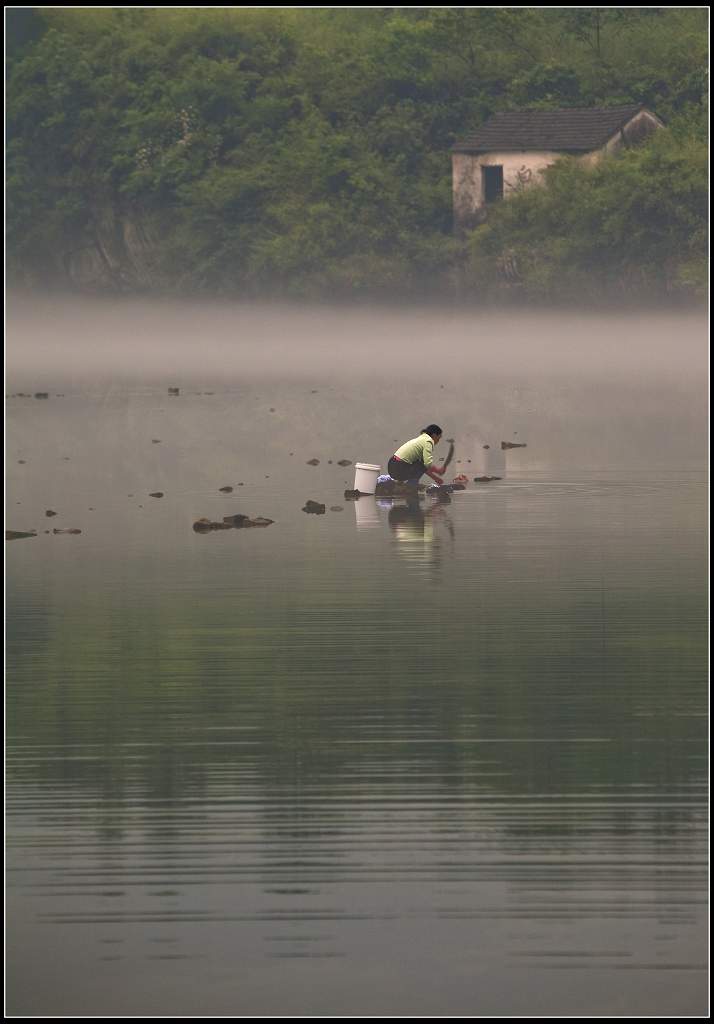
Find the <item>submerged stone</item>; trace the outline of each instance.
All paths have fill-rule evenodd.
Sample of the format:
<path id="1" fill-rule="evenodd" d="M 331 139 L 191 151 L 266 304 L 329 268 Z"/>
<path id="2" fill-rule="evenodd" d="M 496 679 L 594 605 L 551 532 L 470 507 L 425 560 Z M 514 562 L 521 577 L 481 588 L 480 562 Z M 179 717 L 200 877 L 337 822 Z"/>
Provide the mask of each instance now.
<path id="1" fill-rule="evenodd" d="M 155 498 L 160 498 L 164 496 L 164 492 L 156 491 L 158 492 L 151 492 L 149 496 L 151 496 Z"/>
<path id="2" fill-rule="evenodd" d="M 340 459 L 337 464 L 344 467 L 352 464 L 351 460 L 345 459 Z"/>
<path id="3" fill-rule="evenodd" d="M 206 518 L 202 518 L 193 523 L 193 528 L 195 532 L 204 533 L 210 532 L 216 530 L 228 530 L 233 528 L 233 525 L 229 523 L 223 523 L 213 522 Z"/>
<path id="4" fill-rule="evenodd" d="M 222 522 L 218 522 L 212 521 L 206 518 L 202 518 L 193 523 L 194 532 L 205 533 L 216 531 L 255 527 L 265 527 L 272 524 L 274 521 L 265 517 L 257 517 L 253 519 L 243 514 L 235 514 L 224 518 Z"/>
<path id="5" fill-rule="evenodd" d="M 49 395 L 47 392 L 38 392 L 33 396 L 37 399 L 48 399 Z"/>
<path id="6" fill-rule="evenodd" d="M 307 460 L 306 464 L 314 466 L 316 466 L 319 464 L 320 460 L 316 458 L 312 458 L 314 459 Z"/>
<path id="7" fill-rule="evenodd" d="M 344 510 L 342 506 L 335 505 L 331 506 L 330 505 L 330 510 L 334 512 L 340 512 Z"/>
<path id="8" fill-rule="evenodd" d="M 245 522 L 249 519 L 249 516 L 242 514 L 233 514 L 228 516 L 223 516 L 223 522 L 237 528 L 243 526 Z"/>
<path id="9" fill-rule="evenodd" d="M 219 490 L 220 491 L 224 493 L 232 493 L 233 491 L 233 487 L 229 485 L 225 485 L 227 486 L 220 487 Z"/>
<path id="10" fill-rule="evenodd" d="M 527 447 L 527 443 L 514 443 L 505 441 L 501 441 L 501 449 L 506 450 L 518 448 L 523 448 Z"/>
<path id="11" fill-rule="evenodd" d="M 305 513 L 319 514 L 317 515 L 325 514 L 326 508 L 325 504 L 320 503 L 310 499 L 308 499 L 302 509 Z"/>
<path id="12" fill-rule="evenodd" d="M 37 535 L 35 531 L 23 531 L 5 530 L 5 539 L 8 540 L 20 539 L 30 537 L 36 537 Z"/>
<path id="13" fill-rule="evenodd" d="M 57 512 L 50 509 L 47 509 L 45 513 L 46 517 L 52 517 L 57 515 L 58 513 Z"/>
<path id="14" fill-rule="evenodd" d="M 70 528 L 66 529 L 53 529 L 53 534 L 68 534 L 77 535 L 82 533 L 81 529 L 75 528 Z"/>

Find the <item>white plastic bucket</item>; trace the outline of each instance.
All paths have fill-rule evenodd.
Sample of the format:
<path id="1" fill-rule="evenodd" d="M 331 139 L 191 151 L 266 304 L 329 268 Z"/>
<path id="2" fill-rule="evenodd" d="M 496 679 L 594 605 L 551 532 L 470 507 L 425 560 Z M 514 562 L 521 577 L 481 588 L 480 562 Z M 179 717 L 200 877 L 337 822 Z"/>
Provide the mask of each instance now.
<path id="1" fill-rule="evenodd" d="M 366 494 L 375 494 L 377 479 L 381 472 L 381 466 L 377 465 L 367 464 L 359 462 L 355 464 L 355 470 L 354 489 Z"/>

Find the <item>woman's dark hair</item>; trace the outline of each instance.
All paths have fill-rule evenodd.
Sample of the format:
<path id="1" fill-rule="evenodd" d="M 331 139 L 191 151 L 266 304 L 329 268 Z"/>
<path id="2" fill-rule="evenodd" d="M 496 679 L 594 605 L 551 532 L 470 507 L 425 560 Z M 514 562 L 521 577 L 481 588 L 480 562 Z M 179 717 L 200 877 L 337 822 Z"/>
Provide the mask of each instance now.
<path id="1" fill-rule="evenodd" d="M 421 433 L 426 433 L 431 436 L 436 435 L 436 434 L 441 435 L 443 432 L 441 427 L 433 423 L 421 429 Z"/>

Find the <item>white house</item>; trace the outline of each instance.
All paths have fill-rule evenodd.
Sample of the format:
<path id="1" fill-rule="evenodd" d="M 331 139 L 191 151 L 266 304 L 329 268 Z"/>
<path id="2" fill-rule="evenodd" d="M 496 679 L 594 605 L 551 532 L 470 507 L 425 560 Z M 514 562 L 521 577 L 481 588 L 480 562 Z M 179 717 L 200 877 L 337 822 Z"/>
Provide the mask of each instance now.
<path id="1" fill-rule="evenodd" d="M 563 155 L 571 155 L 587 162 L 595 162 L 604 155 L 638 143 L 664 124 L 656 115 L 641 105 L 628 105 L 619 107 L 513 111 L 498 113 L 489 119 L 476 131 L 452 147 L 453 193 L 454 222 L 457 228 L 465 228 L 482 221 L 488 205 L 537 182 L 543 170 Z"/>

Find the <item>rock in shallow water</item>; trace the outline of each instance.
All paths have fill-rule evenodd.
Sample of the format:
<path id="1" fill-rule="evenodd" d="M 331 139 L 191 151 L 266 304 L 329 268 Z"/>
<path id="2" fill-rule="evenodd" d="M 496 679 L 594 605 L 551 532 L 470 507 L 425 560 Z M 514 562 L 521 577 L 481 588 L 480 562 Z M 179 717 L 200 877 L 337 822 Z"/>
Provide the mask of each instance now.
<path id="1" fill-rule="evenodd" d="M 201 533 L 206 533 L 215 530 L 227 530 L 233 528 L 231 524 L 223 523 L 213 522 L 206 518 L 202 518 L 193 523 L 193 531 Z"/>
<path id="2" fill-rule="evenodd" d="M 310 499 L 308 499 L 302 509 L 304 512 L 320 515 L 325 514 L 326 508 L 325 504 L 320 503 Z"/>
<path id="3" fill-rule="evenodd" d="M 246 515 L 239 514 L 224 517 L 223 522 L 218 522 L 212 521 L 206 518 L 202 518 L 193 523 L 193 528 L 195 532 L 206 533 L 213 531 L 260 527 L 265 527 L 271 525 L 274 521 L 265 517 L 256 517 L 252 519 Z"/>
<path id="4" fill-rule="evenodd" d="M 9 540 L 19 539 L 29 537 L 36 537 L 37 535 L 35 531 L 29 532 L 22 531 L 6 530 L 5 533 L 5 537 L 6 541 Z"/>
<path id="5" fill-rule="evenodd" d="M 228 524 L 233 527 L 241 527 L 250 518 L 244 514 L 233 514 L 228 516 L 223 516 L 223 522 Z"/>

